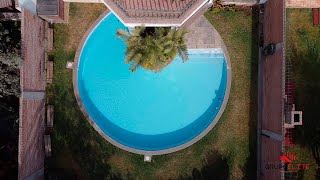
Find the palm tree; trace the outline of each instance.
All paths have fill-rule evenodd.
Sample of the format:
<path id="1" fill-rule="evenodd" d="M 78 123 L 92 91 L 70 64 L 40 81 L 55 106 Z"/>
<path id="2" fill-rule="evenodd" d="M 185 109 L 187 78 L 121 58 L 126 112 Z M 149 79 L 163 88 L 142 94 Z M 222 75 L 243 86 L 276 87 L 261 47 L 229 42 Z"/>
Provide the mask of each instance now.
<path id="1" fill-rule="evenodd" d="M 188 59 L 187 48 L 184 37 L 187 32 L 183 30 L 172 28 L 166 28 L 160 27 L 152 28 L 148 28 L 141 26 L 134 29 L 131 34 L 124 30 L 120 29 L 117 31 L 117 35 L 124 40 L 127 46 L 126 53 L 126 63 L 130 64 L 130 70 L 134 72 L 138 68 L 140 67 L 157 72 L 162 70 L 166 66 L 179 54 L 182 60 L 185 61 Z"/>

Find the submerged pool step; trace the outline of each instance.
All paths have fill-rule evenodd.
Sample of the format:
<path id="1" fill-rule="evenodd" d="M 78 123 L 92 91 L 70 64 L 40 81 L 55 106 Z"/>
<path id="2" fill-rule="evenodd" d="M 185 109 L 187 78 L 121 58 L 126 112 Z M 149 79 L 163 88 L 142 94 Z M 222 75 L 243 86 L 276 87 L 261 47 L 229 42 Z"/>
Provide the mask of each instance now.
<path id="1" fill-rule="evenodd" d="M 188 49 L 188 51 L 189 59 L 193 59 L 189 61 L 196 62 L 208 62 L 212 60 L 218 62 L 222 59 L 225 59 L 225 57 L 222 49 L 218 48 L 214 48 L 216 49 Z"/>
<path id="2" fill-rule="evenodd" d="M 223 49 L 219 48 L 209 48 L 205 49 L 188 49 L 188 53 L 191 54 L 224 54 L 224 53 Z"/>
<path id="3" fill-rule="evenodd" d="M 189 60 L 186 62 L 191 63 L 217 63 L 219 64 L 224 62 L 225 60 L 225 58 L 223 54 L 198 54 L 196 55 L 189 55 Z"/>

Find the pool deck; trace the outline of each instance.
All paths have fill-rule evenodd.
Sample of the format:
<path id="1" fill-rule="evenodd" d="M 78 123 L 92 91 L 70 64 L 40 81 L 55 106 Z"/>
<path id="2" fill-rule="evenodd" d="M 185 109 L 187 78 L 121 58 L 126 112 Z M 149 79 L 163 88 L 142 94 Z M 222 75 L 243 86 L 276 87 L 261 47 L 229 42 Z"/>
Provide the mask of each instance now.
<path id="1" fill-rule="evenodd" d="M 190 25 L 186 26 L 188 33 L 186 39 L 188 48 L 191 49 L 200 49 L 215 48 L 222 49 L 224 53 L 228 66 L 230 70 L 230 74 L 228 74 L 228 78 L 230 77 L 231 78 L 231 64 L 230 57 L 226 46 L 224 43 L 222 38 L 219 33 L 212 25 L 204 16 L 205 15 L 200 15 L 195 18 Z M 227 89 L 227 92 L 231 90 Z M 227 79 L 231 82 L 231 80 Z"/>
<path id="2" fill-rule="evenodd" d="M 73 84 L 75 96 L 78 104 L 81 110 L 88 121 L 99 134 L 105 139 L 114 145 L 120 148 L 130 152 L 147 156 L 167 154 L 181 150 L 190 146 L 199 140 L 207 134 L 216 124 L 222 115 L 227 104 L 230 92 L 231 86 L 231 64 L 228 51 L 220 35 L 203 15 L 197 16 L 187 28 L 189 29 L 189 33 L 187 36 L 187 42 L 188 48 L 197 48 L 201 49 L 212 48 L 221 48 L 224 52 L 227 63 L 227 85 L 224 99 L 220 109 L 214 120 L 212 122 L 205 130 L 196 137 L 186 143 L 176 147 L 168 149 L 157 151 L 145 151 L 132 148 L 123 145 L 119 143 L 112 139 L 102 131 L 89 115 L 86 110 L 80 98 L 78 87 L 78 66 L 81 50 L 84 45 L 87 38 L 95 27 L 95 26 L 111 11 L 107 10 L 92 24 L 83 37 L 79 45 L 75 56 L 73 72 Z"/>
<path id="3" fill-rule="evenodd" d="M 198 48 L 202 49 L 207 48 L 222 48 L 223 44 L 223 42 L 219 34 L 213 27 L 207 19 L 202 15 L 196 19 L 191 25 L 187 27 L 188 29 L 187 40 L 187 44 L 188 48 L 193 49 Z"/>

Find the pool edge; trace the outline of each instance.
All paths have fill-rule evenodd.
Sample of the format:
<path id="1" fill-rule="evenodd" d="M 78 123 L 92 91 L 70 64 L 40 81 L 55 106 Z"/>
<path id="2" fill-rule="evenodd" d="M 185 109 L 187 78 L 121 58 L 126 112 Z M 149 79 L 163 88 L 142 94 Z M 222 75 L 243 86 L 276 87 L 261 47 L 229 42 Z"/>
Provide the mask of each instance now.
<path id="1" fill-rule="evenodd" d="M 217 123 L 221 117 L 226 107 L 229 98 L 231 87 L 231 81 L 232 77 L 231 68 L 231 64 L 229 54 L 225 45 L 219 33 L 218 34 L 219 39 L 220 37 L 221 44 L 225 59 L 227 64 L 227 81 L 225 93 L 223 101 L 219 111 L 208 127 L 195 137 L 187 142 L 178 146 L 171 148 L 162 150 L 152 151 L 140 150 L 126 146 L 117 142 L 102 131 L 100 128 L 94 121 L 88 113 L 83 104 L 80 97 L 79 93 L 78 84 L 78 72 L 80 57 L 83 48 L 87 40 L 95 28 L 105 17 L 111 13 L 112 11 L 106 10 L 91 24 L 89 28 L 83 36 L 78 46 L 75 56 L 74 60 L 73 77 L 73 85 L 75 97 L 78 105 L 83 114 L 87 120 L 96 131 L 106 140 L 113 145 L 119 148 L 132 153 L 148 156 L 159 155 L 167 154 L 175 152 L 189 147 L 203 138 L 206 134 L 210 132 Z M 217 32 L 213 26 L 211 27 Z"/>

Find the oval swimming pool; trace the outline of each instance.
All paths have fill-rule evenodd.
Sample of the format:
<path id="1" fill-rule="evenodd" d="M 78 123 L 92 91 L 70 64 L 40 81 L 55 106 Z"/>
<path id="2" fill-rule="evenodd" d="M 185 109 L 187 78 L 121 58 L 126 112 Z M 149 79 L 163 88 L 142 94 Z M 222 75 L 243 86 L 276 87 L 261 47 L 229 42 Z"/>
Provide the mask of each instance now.
<path id="1" fill-rule="evenodd" d="M 205 135 L 214 125 L 218 120 L 217 115 L 225 98 L 227 79 L 227 64 L 222 50 L 216 49 L 189 49 L 189 60 L 184 63 L 178 57 L 161 72 L 155 73 L 141 68 L 133 73 L 129 70 L 129 65 L 124 63 L 126 44 L 115 35 L 118 28 L 127 29 L 111 12 L 100 21 L 85 41 L 78 61 L 77 74 L 77 84 L 75 88 L 79 96 L 78 101 L 82 110 L 96 130 L 106 139 L 113 144 L 123 149 L 140 154 L 164 154 L 188 147 Z"/>

